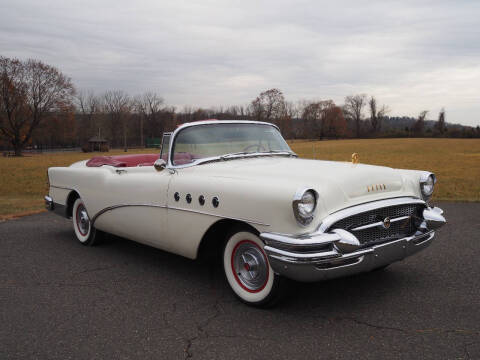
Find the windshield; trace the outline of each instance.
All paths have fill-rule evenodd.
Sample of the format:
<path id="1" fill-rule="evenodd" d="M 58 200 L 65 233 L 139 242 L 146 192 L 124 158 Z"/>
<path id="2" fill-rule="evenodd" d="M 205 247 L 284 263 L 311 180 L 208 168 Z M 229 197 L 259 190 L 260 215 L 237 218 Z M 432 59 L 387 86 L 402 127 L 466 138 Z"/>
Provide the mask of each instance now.
<path id="1" fill-rule="evenodd" d="M 275 126 L 260 124 L 236 123 L 229 124 L 225 123 L 211 124 L 199 125 L 188 127 L 180 131 L 176 136 L 172 152 L 173 152 L 172 161 L 173 165 L 184 165 L 195 161 L 201 159 L 224 156 L 230 154 L 241 155 L 247 155 L 251 153 L 264 153 L 287 152 L 291 153 L 291 150 Z"/>

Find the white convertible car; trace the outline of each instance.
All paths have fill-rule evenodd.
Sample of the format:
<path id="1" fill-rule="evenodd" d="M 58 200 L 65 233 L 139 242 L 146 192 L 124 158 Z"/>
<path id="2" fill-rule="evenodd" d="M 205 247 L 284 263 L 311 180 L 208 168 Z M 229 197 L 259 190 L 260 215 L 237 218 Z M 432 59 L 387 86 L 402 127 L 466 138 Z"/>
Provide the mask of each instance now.
<path id="1" fill-rule="evenodd" d="M 82 244 L 93 245 L 102 232 L 110 233 L 193 259 L 203 255 L 220 257 L 228 283 L 238 298 L 251 305 L 265 306 L 277 299 L 286 278 L 302 281 L 319 281 L 382 268 L 424 249 L 432 242 L 436 229 L 446 223 L 441 209 L 428 205 L 436 180 L 434 174 L 423 171 L 403 170 L 360 164 L 354 155 L 351 162 L 339 162 L 299 159 L 286 143 L 277 127 L 268 123 L 249 121 L 223 121 L 211 120 L 184 124 L 171 133 L 165 134 L 160 154 L 97 157 L 68 166 L 48 168 L 49 194 L 45 199 L 47 208 L 72 219 L 74 232 Z"/>

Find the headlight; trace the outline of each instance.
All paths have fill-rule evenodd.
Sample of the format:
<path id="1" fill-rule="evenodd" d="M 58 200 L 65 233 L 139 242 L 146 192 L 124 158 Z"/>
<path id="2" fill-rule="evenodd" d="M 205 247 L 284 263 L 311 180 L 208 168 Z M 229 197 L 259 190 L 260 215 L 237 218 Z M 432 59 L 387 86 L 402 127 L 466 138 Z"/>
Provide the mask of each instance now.
<path id="1" fill-rule="evenodd" d="M 314 212 L 316 208 L 317 202 L 317 194 L 314 190 L 310 189 L 301 189 L 295 194 L 292 205 L 294 214 L 297 221 L 302 225 L 308 225 L 313 220 L 314 216 Z"/>
<path id="2" fill-rule="evenodd" d="M 421 177 L 420 183 L 420 187 L 422 195 L 424 199 L 425 200 L 429 200 L 434 191 L 434 187 L 436 180 L 435 175 L 431 173 L 427 173 Z"/>

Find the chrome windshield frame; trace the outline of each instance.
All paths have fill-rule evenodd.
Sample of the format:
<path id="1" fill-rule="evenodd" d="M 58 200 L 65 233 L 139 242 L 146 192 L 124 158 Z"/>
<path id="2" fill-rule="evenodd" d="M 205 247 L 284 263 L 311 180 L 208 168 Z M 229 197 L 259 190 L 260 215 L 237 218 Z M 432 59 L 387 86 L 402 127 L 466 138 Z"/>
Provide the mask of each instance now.
<path id="1" fill-rule="evenodd" d="M 277 129 L 281 135 L 279 127 L 277 125 L 265 122 L 246 120 L 207 120 L 205 121 L 201 121 L 182 124 L 172 133 L 169 148 L 169 154 L 168 158 L 167 169 L 179 169 L 186 168 L 206 163 L 243 158 L 250 158 L 264 156 L 285 156 L 285 155 L 297 157 L 297 154 L 292 151 L 272 152 L 257 152 L 245 154 L 224 154 L 217 156 L 209 157 L 195 160 L 188 164 L 174 165 L 172 161 L 174 144 L 178 133 L 186 128 L 194 126 L 201 126 L 221 124 L 254 124 L 273 127 Z"/>

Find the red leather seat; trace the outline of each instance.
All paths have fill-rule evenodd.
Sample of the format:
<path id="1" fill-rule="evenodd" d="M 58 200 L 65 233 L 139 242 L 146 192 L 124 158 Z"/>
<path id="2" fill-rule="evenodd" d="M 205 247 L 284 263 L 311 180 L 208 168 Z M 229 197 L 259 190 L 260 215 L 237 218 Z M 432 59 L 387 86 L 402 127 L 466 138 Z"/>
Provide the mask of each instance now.
<path id="1" fill-rule="evenodd" d="M 100 156 L 91 158 L 86 164 L 89 167 L 99 167 L 104 165 L 108 165 L 116 167 L 124 167 L 147 166 L 153 166 L 154 162 L 159 158 L 159 154 L 137 154 L 135 155 L 128 155 L 106 156 Z"/>
<path id="2" fill-rule="evenodd" d="M 135 155 L 128 155 L 106 156 L 100 156 L 94 157 L 87 161 L 86 165 L 89 167 L 99 167 L 105 165 L 116 167 L 125 167 L 148 166 L 153 166 L 154 162 L 159 158 L 159 154 L 137 154 Z M 189 163 L 194 159 L 194 155 L 190 153 L 186 152 L 179 152 L 181 153 L 176 153 L 174 159 L 175 165 L 181 165 Z M 162 158 L 167 161 L 165 154 Z"/>

